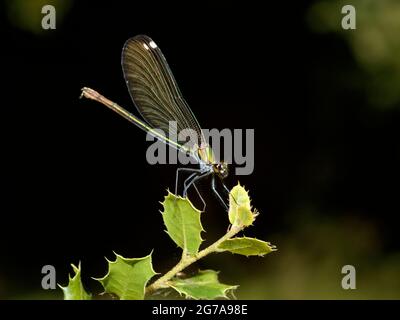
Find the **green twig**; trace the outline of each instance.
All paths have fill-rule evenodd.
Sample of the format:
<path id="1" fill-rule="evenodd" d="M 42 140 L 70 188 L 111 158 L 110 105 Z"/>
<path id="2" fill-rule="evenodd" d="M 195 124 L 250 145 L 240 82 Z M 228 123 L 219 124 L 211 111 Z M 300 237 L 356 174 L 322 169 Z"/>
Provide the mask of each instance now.
<path id="1" fill-rule="evenodd" d="M 180 261 L 170 270 L 168 272 L 146 288 L 146 294 L 149 294 L 159 289 L 166 288 L 168 287 L 168 281 L 172 278 L 178 273 L 185 269 L 190 265 L 211 253 L 218 251 L 218 246 L 223 242 L 231 238 L 241 231 L 245 226 L 232 226 L 228 232 L 223 236 L 215 242 L 206 248 L 200 251 L 195 255 L 183 255 Z"/>

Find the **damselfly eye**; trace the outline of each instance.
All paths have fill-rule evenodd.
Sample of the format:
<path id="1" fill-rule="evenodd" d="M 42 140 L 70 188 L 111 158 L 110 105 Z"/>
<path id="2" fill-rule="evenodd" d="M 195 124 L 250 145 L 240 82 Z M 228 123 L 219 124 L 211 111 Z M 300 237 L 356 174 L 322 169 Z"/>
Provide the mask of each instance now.
<path id="1" fill-rule="evenodd" d="M 227 177 L 228 175 L 228 167 L 227 163 L 223 162 L 215 165 L 215 171 L 218 175 L 219 177 L 223 179 Z"/>

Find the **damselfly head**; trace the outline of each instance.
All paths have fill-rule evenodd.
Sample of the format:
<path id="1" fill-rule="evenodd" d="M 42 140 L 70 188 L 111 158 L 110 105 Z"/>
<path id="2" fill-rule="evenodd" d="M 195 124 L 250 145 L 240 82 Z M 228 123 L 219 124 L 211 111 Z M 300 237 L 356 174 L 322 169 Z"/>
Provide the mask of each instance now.
<path id="1" fill-rule="evenodd" d="M 214 172 L 222 179 L 226 178 L 227 177 L 229 173 L 228 169 L 228 165 L 227 163 L 222 161 L 223 162 L 213 164 Z"/>

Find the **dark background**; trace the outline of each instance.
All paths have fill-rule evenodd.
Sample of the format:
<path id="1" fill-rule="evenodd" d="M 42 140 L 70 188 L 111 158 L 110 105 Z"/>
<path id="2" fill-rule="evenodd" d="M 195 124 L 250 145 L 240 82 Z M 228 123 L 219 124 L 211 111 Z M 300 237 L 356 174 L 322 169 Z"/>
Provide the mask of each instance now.
<path id="1" fill-rule="evenodd" d="M 399 100 L 393 99 L 384 103 L 370 98 L 371 88 L 376 75 L 359 62 L 346 32 L 317 32 L 310 10 L 319 1 L 268 2 L 266 7 L 259 1 L 146 2 L 132 1 L 95 2 L 91 1 L 71 1 L 57 11 L 57 30 L 40 30 L 40 0 L 35 9 L 24 7 L 25 1 L 1 3 L 1 69 L 2 199 L 1 215 L 0 298 L 60 298 L 61 292 L 44 292 L 40 286 L 42 265 L 49 264 L 56 266 L 58 283 L 66 285 L 70 264 L 81 261 L 85 286 L 98 293 L 101 289 L 89 276 L 101 277 L 106 271 L 104 256 L 112 260 L 114 251 L 128 257 L 145 256 L 153 249 L 155 270 L 162 273 L 177 262 L 180 252 L 166 234 L 159 211 L 167 188 L 173 189 L 176 166 L 147 164 L 145 134 L 126 121 L 97 103 L 78 99 L 83 86 L 91 87 L 136 113 L 124 83 L 120 62 L 121 50 L 125 40 L 140 33 L 150 35 L 162 50 L 188 103 L 204 128 L 255 128 L 255 170 L 251 176 L 228 177 L 227 186 L 234 186 L 238 180 L 250 190 L 254 205 L 261 213 L 254 226 L 245 233 L 272 242 L 280 250 L 262 259 L 227 255 L 210 256 L 192 268 L 216 268 L 224 282 L 242 284 L 236 295 L 241 298 L 400 298 L 398 225 L 399 221 Z M 203 218 L 207 239 L 214 240 L 227 229 L 226 215 L 204 182 L 203 190 L 208 206 Z M 340 289 L 341 266 L 352 263 L 358 271 L 358 289 L 352 292 Z M 360 23 L 350 37 L 357 37 L 369 25 Z M 22 25 L 22 21 L 37 17 L 37 23 Z M 390 70 L 379 74 L 382 80 L 393 75 Z M 335 6 L 340 14 L 339 0 Z"/>

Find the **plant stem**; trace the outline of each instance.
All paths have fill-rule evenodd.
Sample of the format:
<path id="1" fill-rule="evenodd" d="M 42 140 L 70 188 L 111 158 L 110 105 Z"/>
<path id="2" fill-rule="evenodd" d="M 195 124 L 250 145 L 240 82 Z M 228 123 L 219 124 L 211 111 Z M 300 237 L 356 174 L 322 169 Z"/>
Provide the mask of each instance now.
<path id="1" fill-rule="evenodd" d="M 219 246 L 222 242 L 231 238 L 241 231 L 245 227 L 237 226 L 232 226 L 230 230 L 223 236 L 215 242 L 206 248 L 198 252 L 196 255 L 192 256 L 187 255 L 183 255 L 180 261 L 170 270 L 168 272 L 146 288 L 146 294 L 151 293 L 159 289 L 168 287 L 168 281 L 172 278 L 178 273 L 193 263 L 199 260 L 209 254 L 217 251 Z"/>

